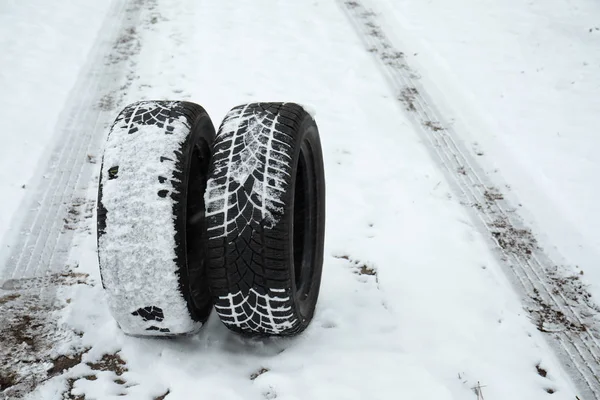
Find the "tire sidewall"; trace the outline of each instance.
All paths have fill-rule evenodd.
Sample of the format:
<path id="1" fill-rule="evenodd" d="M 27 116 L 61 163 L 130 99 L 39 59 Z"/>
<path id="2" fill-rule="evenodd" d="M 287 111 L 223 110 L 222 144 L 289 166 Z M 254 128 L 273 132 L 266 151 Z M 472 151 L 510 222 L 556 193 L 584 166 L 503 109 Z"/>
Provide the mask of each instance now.
<path id="1" fill-rule="evenodd" d="M 293 159 L 293 172 L 288 193 L 290 206 L 285 219 L 291 244 L 289 258 L 291 289 L 293 294 L 296 311 L 300 321 L 299 331 L 304 329 L 312 318 L 318 298 L 322 273 L 322 266 L 324 255 L 325 202 L 325 187 L 324 170 L 321 145 L 317 126 L 313 118 L 307 113 L 298 130 Z M 314 170 L 314 177 L 316 182 L 312 183 L 316 191 L 314 198 L 316 202 L 315 206 L 314 237 L 311 241 L 314 245 L 312 257 L 312 267 L 309 279 L 309 289 L 305 299 L 301 299 L 301 292 L 296 289 L 294 250 L 294 215 L 296 182 L 303 143 L 307 145 L 312 151 L 311 166 Z"/>
<path id="2" fill-rule="evenodd" d="M 203 258 L 201 267 L 203 277 L 200 281 L 206 294 L 206 301 L 201 304 L 197 304 L 191 293 L 192 289 L 192 279 L 188 257 L 189 251 L 191 246 L 198 246 L 203 249 L 202 243 L 188 243 L 187 239 L 188 203 L 188 197 L 190 186 L 190 172 L 193 154 L 196 146 L 206 146 L 209 150 L 209 154 L 212 154 L 212 147 L 215 137 L 215 130 L 208 114 L 203 110 L 193 122 L 192 130 L 182 147 L 183 159 L 183 182 L 180 190 L 181 196 L 180 201 L 174 204 L 174 208 L 181 207 L 178 214 L 174 209 L 174 215 L 179 215 L 176 224 L 176 230 L 180 236 L 181 244 L 177 249 L 177 257 L 184 260 L 181 271 L 186 276 L 180 277 L 180 284 L 191 315 L 194 320 L 205 322 L 206 318 L 200 316 L 208 316 L 212 307 L 212 303 L 208 290 L 208 284 L 206 278 L 206 262 Z M 205 234 L 198 239 L 204 240 Z M 202 178 L 206 181 L 206 176 Z"/>

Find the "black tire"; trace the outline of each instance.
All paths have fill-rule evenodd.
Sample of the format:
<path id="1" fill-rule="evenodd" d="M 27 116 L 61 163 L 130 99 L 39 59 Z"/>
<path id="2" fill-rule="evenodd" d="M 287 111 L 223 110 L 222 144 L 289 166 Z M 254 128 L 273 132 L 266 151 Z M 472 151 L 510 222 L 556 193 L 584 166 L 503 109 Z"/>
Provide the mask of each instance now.
<path id="1" fill-rule="evenodd" d="M 205 237 L 204 207 L 204 194 L 215 131 L 209 116 L 201 106 L 188 102 L 166 101 L 142 101 L 128 106 L 120 113 L 110 131 L 104 153 L 99 185 L 97 217 L 98 254 L 101 275 L 111 313 L 126 334 L 138 336 L 169 336 L 194 333 L 207 320 L 212 308 L 206 275 L 206 267 L 202 241 Z"/>
<path id="2" fill-rule="evenodd" d="M 294 335 L 304 330 L 312 319 L 318 297 L 322 270 L 325 222 L 325 186 L 321 145 L 315 120 L 300 106 L 292 103 L 254 103 L 235 107 L 228 113 L 219 130 L 213 149 L 214 154 L 205 199 L 207 210 L 207 229 L 208 275 L 215 308 L 223 323 L 233 331 L 253 335 Z"/>

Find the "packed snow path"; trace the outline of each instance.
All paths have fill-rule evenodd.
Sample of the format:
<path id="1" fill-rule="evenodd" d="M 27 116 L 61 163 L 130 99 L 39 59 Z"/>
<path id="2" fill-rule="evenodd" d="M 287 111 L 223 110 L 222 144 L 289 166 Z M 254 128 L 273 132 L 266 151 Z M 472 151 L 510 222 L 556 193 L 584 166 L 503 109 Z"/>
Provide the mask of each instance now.
<path id="1" fill-rule="evenodd" d="M 436 107 L 437 97 L 428 95 L 427 81 L 405 60 L 405 49 L 389 35 L 380 12 L 388 10 L 386 2 L 316 1 L 310 3 L 255 1 L 226 2 L 161 0 L 148 2 L 115 2 L 97 41 L 98 54 L 91 56 L 90 75 L 82 74 L 80 85 L 97 84 L 99 89 L 74 90 L 56 137 L 76 126 L 90 135 L 88 145 L 65 139 L 56 149 L 74 154 L 61 170 L 47 169 L 47 178 L 57 181 L 60 192 L 40 197 L 40 207 L 24 213 L 23 236 L 13 246 L 12 260 L 2 268 L 3 289 L 11 296 L 26 296 L 33 287 L 58 287 L 55 316 L 65 334 L 57 335 L 49 356 L 68 354 L 82 361 L 48 379 L 29 398 L 52 399 L 63 393 L 108 399 L 125 393 L 129 398 L 152 399 L 167 394 L 168 400 L 199 397 L 230 399 L 335 399 L 350 398 L 473 399 L 479 385 L 486 400 L 515 398 L 546 399 L 600 398 L 594 374 L 599 365 L 595 333 L 596 315 L 572 265 L 549 270 L 553 265 L 535 234 L 510 206 L 509 195 L 464 147 L 463 131 L 454 128 Z M 94 202 L 99 164 L 89 164 L 92 180 L 77 162 L 99 156 L 105 127 L 126 103 L 151 98 L 183 99 L 202 103 L 217 125 L 232 105 L 246 102 L 287 100 L 310 105 L 316 110 L 325 155 L 328 201 L 326 256 L 321 294 L 314 322 L 300 338 L 280 340 L 244 340 L 226 330 L 214 315 L 197 337 L 171 341 L 143 340 L 124 336 L 109 315 L 98 275 L 93 219 L 68 211 Z M 58 186 L 40 183 L 41 194 Z M 0 303 L 8 313 L 16 299 Z M 44 379 L 44 367 L 33 371 Z"/>
<path id="2" fill-rule="evenodd" d="M 600 396 L 600 345 L 593 332 L 597 319 L 597 306 L 586 298 L 579 285 L 567 285 L 568 276 L 560 276 L 570 271 L 559 270 L 556 263 L 546 255 L 532 232 L 524 226 L 516 207 L 507 200 L 502 192 L 462 145 L 459 134 L 437 111 L 432 100 L 428 98 L 416 72 L 409 66 L 403 52 L 398 51 L 387 38 L 374 12 L 358 1 L 343 1 L 341 6 L 346 8 L 349 16 L 366 45 L 366 49 L 376 57 L 387 74 L 392 90 L 398 94 L 398 100 L 404 107 L 417 129 L 428 142 L 435 157 L 445 169 L 464 205 L 472 208 L 475 219 L 482 223 L 481 228 L 501 253 L 500 262 L 526 299 L 525 305 L 541 331 L 549 333 L 558 353 L 572 366 L 573 377 L 595 397 Z"/>

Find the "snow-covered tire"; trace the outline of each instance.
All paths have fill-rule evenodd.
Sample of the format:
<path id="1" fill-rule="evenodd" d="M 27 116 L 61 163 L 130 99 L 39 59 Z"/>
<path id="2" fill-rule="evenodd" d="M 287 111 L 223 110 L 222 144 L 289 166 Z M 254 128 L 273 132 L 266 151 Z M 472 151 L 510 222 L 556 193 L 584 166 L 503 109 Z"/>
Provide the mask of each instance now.
<path id="1" fill-rule="evenodd" d="M 254 103 L 235 107 L 228 113 L 219 130 L 213 149 L 214 154 L 205 196 L 207 229 L 208 275 L 215 308 L 223 323 L 233 331 L 253 335 L 294 335 L 304 330 L 312 319 L 318 296 L 322 271 L 325 219 L 325 186 L 321 145 L 315 120 L 300 106 L 292 103 Z"/>
<path id="2" fill-rule="evenodd" d="M 204 252 L 204 194 L 215 131 L 209 116 L 201 106 L 189 102 L 167 101 L 143 101 L 129 105 L 119 114 L 110 131 L 104 153 L 99 186 L 97 216 L 98 254 L 101 275 L 110 311 L 123 331 L 129 335 L 142 336 L 171 336 L 196 332 L 208 318 L 212 307 L 206 275 Z"/>

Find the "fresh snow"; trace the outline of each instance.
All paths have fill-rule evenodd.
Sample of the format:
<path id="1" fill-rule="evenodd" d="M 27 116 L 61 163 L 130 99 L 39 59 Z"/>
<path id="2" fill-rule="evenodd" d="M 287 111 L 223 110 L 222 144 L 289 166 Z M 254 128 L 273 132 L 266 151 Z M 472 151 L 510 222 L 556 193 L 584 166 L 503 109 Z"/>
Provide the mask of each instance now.
<path id="1" fill-rule="evenodd" d="M 167 393 L 166 400 L 197 398 L 240 399 L 477 399 L 476 386 L 486 400 L 525 399 L 586 399 L 523 306 L 521 294 L 514 289 L 498 255 L 471 216 L 413 124 L 345 14 L 342 1 L 318 0 L 311 2 L 158 0 L 145 3 L 136 32 L 124 37 L 139 43 L 129 55 L 125 77 L 115 93 L 109 119 L 114 119 L 124 104 L 144 99 L 194 100 L 206 108 L 217 126 L 233 105 L 257 101 L 293 101 L 315 107 L 324 152 L 327 187 L 326 253 L 319 304 L 312 324 L 298 338 L 244 339 L 230 332 L 214 314 L 196 336 L 171 340 L 143 339 L 125 336 L 109 313 L 107 297 L 101 286 L 97 261 L 94 219 L 80 218 L 68 262 L 77 272 L 90 274 L 87 283 L 61 287 L 57 295 L 63 310 L 55 313 L 61 328 L 83 334 L 55 345 L 74 354 L 86 348 L 80 364 L 45 382 L 27 397 L 31 399 L 57 399 L 68 389 L 73 396 L 102 399 L 119 398 L 154 399 Z M 597 97 L 591 95 L 600 79 L 597 60 L 600 56 L 591 16 L 598 15 L 597 5 L 589 0 L 557 0 L 547 4 L 464 0 L 455 3 L 369 0 L 392 40 L 413 62 L 429 94 L 476 154 L 492 180 L 522 202 L 523 214 L 545 246 L 563 255 L 566 268 L 573 269 L 580 259 L 587 262 L 583 277 L 596 291 L 598 282 L 590 262 L 598 251 L 598 236 L 590 229 L 597 217 L 591 203 L 597 160 L 589 155 L 595 144 Z M 41 151 L 19 158 L 31 137 L 19 131 L 24 121 L 32 120 L 28 101 L 5 95 L 5 85 L 26 94 L 28 85 L 17 85 L 35 75 L 40 95 L 53 90 L 55 69 L 45 65 L 32 72 L 17 67 L 26 61 L 23 47 L 2 60 L 19 79 L 2 80 L 2 121 L 7 121 L 12 145 L 0 151 L 4 171 L 0 183 L 4 189 L 2 232 L 8 232 L 8 220 L 28 211 L 16 209 L 23 196 L 16 190 L 17 178 L 5 175 L 19 159 L 20 180 L 30 179 L 39 160 L 44 161 Z M 94 15 L 83 34 L 66 35 L 59 46 L 89 46 L 100 25 L 102 12 L 71 4 L 43 9 L 49 33 L 81 29 L 77 22 Z M 0 38 L 11 37 L 11 27 L 28 23 L 22 5 L 3 6 L 0 18 L 13 21 Z M 92 368 L 106 354 L 119 354 L 128 369 L 120 375 Z M 40 121 L 55 120 L 66 100 L 62 97 L 40 106 Z M 57 136 L 52 126 L 34 133 L 48 147 Z M 98 164 L 85 196 L 92 202 L 97 193 Z M 572 55 L 586 55 L 587 68 L 571 69 L 579 60 Z M 569 74 L 578 80 L 581 90 L 570 90 Z M 503 49 L 522 48 L 519 59 Z M 59 24 L 61 14 L 68 12 L 75 18 Z M 9 41 L 1 41 L 0 49 L 12 48 Z M 567 136 L 564 141 L 554 137 L 556 131 Z M 557 49 L 574 51 L 561 57 Z M 537 67 L 538 56 L 546 63 Z"/>

